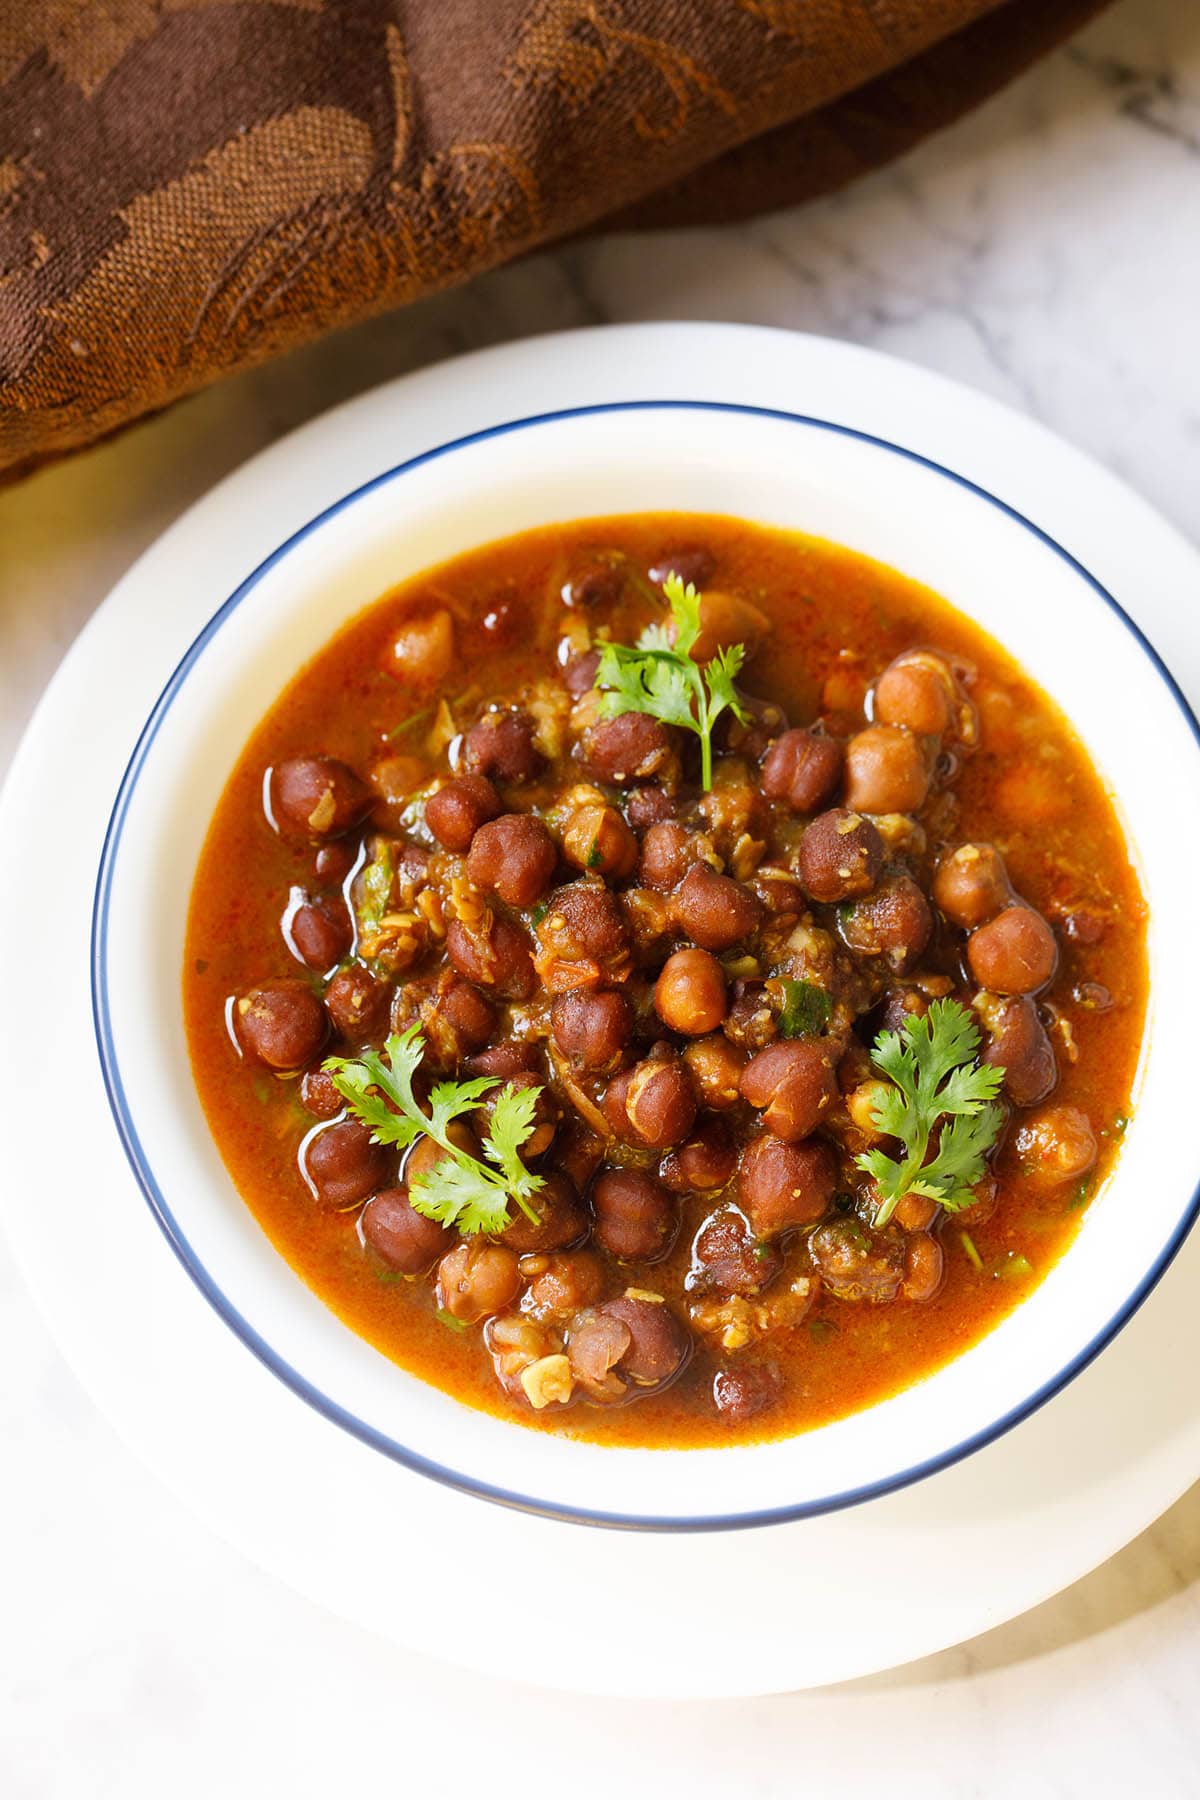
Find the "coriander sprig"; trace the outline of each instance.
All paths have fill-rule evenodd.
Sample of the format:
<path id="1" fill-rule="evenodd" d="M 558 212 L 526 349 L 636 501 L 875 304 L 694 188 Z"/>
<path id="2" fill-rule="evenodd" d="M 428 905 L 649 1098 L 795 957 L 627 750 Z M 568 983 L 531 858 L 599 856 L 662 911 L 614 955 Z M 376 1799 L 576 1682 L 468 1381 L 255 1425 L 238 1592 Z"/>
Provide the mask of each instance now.
<path id="1" fill-rule="evenodd" d="M 602 691 L 601 714 L 607 718 L 630 712 L 648 713 L 666 723 L 692 731 L 701 739 L 702 785 L 707 792 L 712 786 L 712 730 L 719 715 L 728 708 L 741 723 L 749 719 L 732 686 L 746 656 L 741 644 L 721 648 L 703 665 L 690 654 L 700 635 L 700 598 L 694 586 L 671 572 L 662 585 L 677 629 L 673 646 L 664 627 L 654 622 L 642 633 L 636 646 L 607 643 L 602 651 L 594 685 Z"/>
<path id="2" fill-rule="evenodd" d="M 323 1064 L 354 1115 L 371 1128 L 373 1141 L 405 1149 L 423 1134 L 438 1144 L 448 1155 L 408 1182 L 408 1197 L 416 1212 L 467 1235 L 502 1232 L 509 1221 L 508 1201 L 513 1200 L 534 1224 L 540 1217 L 529 1201 L 544 1185 L 544 1178 L 527 1170 L 518 1151 L 531 1135 L 540 1086 L 517 1089 L 508 1083 L 495 1098 L 489 1129 L 481 1145 L 493 1168 L 456 1144 L 448 1133 L 453 1120 L 477 1109 L 479 1102 L 499 1084 L 491 1077 L 439 1082 L 430 1090 L 428 1114 L 421 1109 L 411 1084 L 426 1050 L 419 1025 L 387 1038 L 383 1053 L 366 1049 L 355 1059 L 332 1057 Z"/>
<path id="3" fill-rule="evenodd" d="M 968 1010 L 953 1000 L 937 1000 L 924 1018 L 909 1018 L 900 1032 L 886 1031 L 878 1036 L 871 1056 L 876 1068 L 891 1083 L 875 1101 L 871 1117 L 878 1131 L 901 1142 L 906 1155 L 898 1161 L 879 1148 L 858 1155 L 855 1163 L 873 1178 L 881 1196 L 874 1223 L 885 1226 L 905 1194 L 912 1193 L 935 1200 L 951 1213 L 972 1204 L 974 1187 L 984 1173 L 986 1152 L 994 1145 L 1003 1122 L 1003 1110 L 993 1102 L 1004 1077 L 1003 1067 L 982 1065 L 975 1059 L 981 1036 Z M 933 1130 L 941 1125 L 935 1156 L 926 1162 Z"/>

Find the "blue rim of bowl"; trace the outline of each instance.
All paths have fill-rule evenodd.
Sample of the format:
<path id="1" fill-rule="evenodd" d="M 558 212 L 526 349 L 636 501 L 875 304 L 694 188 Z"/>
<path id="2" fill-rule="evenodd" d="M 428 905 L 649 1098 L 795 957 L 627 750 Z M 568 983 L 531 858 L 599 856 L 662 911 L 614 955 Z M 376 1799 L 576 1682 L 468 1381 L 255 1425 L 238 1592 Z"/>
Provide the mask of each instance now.
<path id="1" fill-rule="evenodd" d="M 736 1530 L 785 1523 L 838 1511 L 903 1489 L 951 1466 L 997 1440 L 1058 1394 L 1096 1358 L 1142 1305 L 1174 1259 L 1200 1212 L 1200 1183 L 1166 1246 L 1123 1306 L 1071 1361 L 1016 1407 L 951 1448 L 910 1467 L 849 1490 L 785 1506 L 733 1514 L 666 1516 L 600 1511 L 557 1503 L 498 1487 L 422 1456 L 354 1415 L 319 1390 L 269 1346 L 223 1292 L 198 1257 L 174 1215 L 142 1147 L 123 1086 L 111 1025 L 107 971 L 108 917 L 114 871 L 128 809 L 142 769 L 169 708 L 208 643 L 269 570 L 322 525 L 366 495 L 414 470 L 474 444 L 560 421 L 598 415 L 669 410 L 725 413 L 776 420 L 852 439 L 905 458 L 977 496 L 1029 532 L 1070 567 L 1114 613 L 1155 669 L 1200 747 L 1200 723 L 1173 676 L 1147 637 L 1103 585 L 1047 532 L 985 488 L 928 457 L 885 438 L 829 420 L 772 408 L 717 401 L 664 399 L 607 402 L 534 414 L 466 434 L 408 459 L 355 488 L 308 521 L 267 556 L 213 614 L 177 664 L 142 729 L 124 773 L 107 827 L 98 870 L 92 915 L 91 978 L 93 1020 L 105 1088 L 123 1149 L 153 1214 L 180 1262 L 211 1306 L 266 1368 L 319 1414 L 403 1466 L 459 1491 L 525 1512 L 565 1522 L 620 1529 L 677 1532 Z"/>

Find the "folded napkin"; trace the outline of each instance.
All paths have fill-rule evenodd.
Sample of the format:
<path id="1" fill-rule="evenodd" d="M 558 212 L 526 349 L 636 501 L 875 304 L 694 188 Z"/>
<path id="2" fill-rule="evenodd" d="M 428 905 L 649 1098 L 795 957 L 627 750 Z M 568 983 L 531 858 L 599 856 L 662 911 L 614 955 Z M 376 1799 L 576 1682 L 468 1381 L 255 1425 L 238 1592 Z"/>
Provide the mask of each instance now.
<path id="1" fill-rule="evenodd" d="M 728 220 L 811 196 L 876 165 L 965 110 L 1098 9 L 1099 0 L 470 0 L 0 0 L 0 472 L 12 473 L 92 440 L 215 379 L 301 345 L 334 328 L 448 286 L 544 245 L 602 224 L 629 227 Z"/>

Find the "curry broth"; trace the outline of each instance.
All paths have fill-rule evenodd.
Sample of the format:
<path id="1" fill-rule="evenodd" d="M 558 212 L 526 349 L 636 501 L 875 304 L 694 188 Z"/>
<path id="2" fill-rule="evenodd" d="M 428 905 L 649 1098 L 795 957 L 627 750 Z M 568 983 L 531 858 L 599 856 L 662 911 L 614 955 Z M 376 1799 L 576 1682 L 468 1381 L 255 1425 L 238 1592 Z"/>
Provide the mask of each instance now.
<path id="1" fill-rule="evenodd" d="M 890 569 L 828 542 L 705 515 L 643 515 L 547 527 L 466 554 L 407 583 L 350 622 L 304 669 L 271 707 L 237 762 L 203 845 L 188 922 L 182 996 L 195 1079 L 213 1133 L 234 1184 L 277 1249 L 326 1305 L 390 1359 L 472 1405 L 542 1430 L 624 1445 L 696 1445 L 788 1435 L 850 1413 L 910 1385 L 968 1347 L 1016 1305 L 1068 1246 L 1117 1153 L 1138 1059 L 1146 1001 L 1145 908 L 1121 829 L 1101 781 L 1064 716 L 995 643 L 933 593 Z M 227 997 L 269 977 L 296 974 L 279 932 L 287 889 L 310 876 L 312 850 L 274 835 L 262 814 L 263 768 L 312 748 L 363 767 L 416 704 L 380 665 L 380 651 L 399 618 L 433 599 L 455 616 L 461 674 L 448 691 L 501 697 L 546 668 L 558 637 L 557 593 L 581 550 L 618 551 L 643 570 L 669 545 L 701 540 L 716 554 L 721 586 L 752 598 L 772 618 L 773 635 L 740 679 L 748 692 L 779 701 L 795 724 L 810 721 L 830 680 L 844 730 L 860 725 L 864 689 L 899 651 L 925 644 L 974 665 L 983 743 L 958 776 L 956 836 L 991 841 L 1003 852 L 1020 893 L 1056 924 L 1061 962 L 1048 994 L 1060 1077 L 1054 1098 L 1086 1111 L 1098 1135 L 1100 1159 L 1082 1188 L 1040 1190 L 1021 1176 L 1011 1138 L 996 1162 L 1000 1204 L 965 1238 L 951 1217 L 941 1227 L 946 1280 L 926 1303 L 875 1306 L 822 1296 L 804 1324 L 772 1341 L 788 1381 L 781 1403 L 735 1430 L 710 1407 L 716 1357 L 702 1343 L 675 1384 L 632 1405 L 530 1412 L 503 1394 L 477 1331 L 448 1329 L 437 1317 L 430 1283 L 386 1274 L 366 1257 L 350 1216 L 317 1208 L 296 1167 L 297 1144 L 313 1122 L 299 1105 L 296 1082 L 249 1070 L 233 1049 L 224 1018 Z M 690 1243 L 713 1198 L 694 1196 L 682 1202 L 682 1224 L 672 1256 L 655 1267 L 656 1282 L 676 1294 L 688 1267 Z M 497 651 L 479 623 L 492 608 L 510 603 L 525 609 L 517 646 Z M 1104 921 L 1099 942 L 1074 941 L 1061 924 L 1077 907 Z M 1094 983 L 1109 989 L 1114 1006 L 1098 1013 L 1072 998 Z M 1027 1259 L 1032 1276 L 1009 1279 L 1015 1257 Z M 645 590 L 634 598 L 635 628 L 645 620 Z"/>

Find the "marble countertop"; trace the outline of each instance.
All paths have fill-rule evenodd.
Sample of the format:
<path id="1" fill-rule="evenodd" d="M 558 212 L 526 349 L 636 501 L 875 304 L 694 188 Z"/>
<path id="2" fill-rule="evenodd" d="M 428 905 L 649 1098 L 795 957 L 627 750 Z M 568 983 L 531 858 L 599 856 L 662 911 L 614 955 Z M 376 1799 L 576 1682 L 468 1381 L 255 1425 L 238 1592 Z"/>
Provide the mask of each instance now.
<path id="1" fill-rule="evenodd" d="M 497 1797 L 546 1784 L 582 1797 L 621 1790 L 778 1797 L 807 1793 L 973 1796 L 1194 1795 L 1200 1785 L 1200 1486 L 1109 1564 L 1038 1610 L 971 1643 L 891 1674 L 804 1695 L 728 1705 L 621 1704 L 551 1696 L 503 1679 L 470 1690 L 471 1743 L 463 1745 L 464 1678 L 388 1647 L 283 1589 L 208 1534 L 128 1453 L 67 1372 L 0 1242 L 0 1595 L 0 1792 L 17 1800 L 342 1794 L 401 1784 L 434 1800 L 485 1782 Z M 111 443 L 0 493 L 0 768 L 64 650 L 113 581 L 183 508 L 254 451 L 330 405 L 389 376 L 471 348 L 534 332 L 609 320 L 728 318 L 813 330 L 883 348 L 963 379 L 1032 413 L 1121 473 L 1194 539 L 1200 539 L 1200 306 L 1200 9 L 1181 0 L 1122 0 L 1074 42 L 975 115 L 889 170 L 828 201 L 732 229 L 596 241 L 537 258 L 214 389 Z M 8 1196 L 7 1204 L 50 1204 L 52 1196 Z"/>

